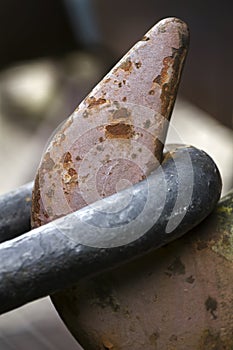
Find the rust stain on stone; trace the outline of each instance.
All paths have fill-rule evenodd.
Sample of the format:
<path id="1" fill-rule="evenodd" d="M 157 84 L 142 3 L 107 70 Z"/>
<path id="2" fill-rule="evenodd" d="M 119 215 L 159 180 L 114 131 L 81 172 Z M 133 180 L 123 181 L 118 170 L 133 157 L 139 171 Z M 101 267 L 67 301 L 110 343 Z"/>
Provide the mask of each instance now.
<path id="1" fill-rule="evenodd" d="M 32 193 L 32 217 L 34 225 L 34 227 L 38 227 L 41 226 L 41 220 L 39 219 L 40 207 L 40 190 L 39 177 L 39 173 L 38 173 L 35 179 L 34 185 L 34 189 Z"/>
<path id="2" fill-rule="evenodd" d="M 144 35 L 141 39 L 141 41 L 149 41 L 150 39 L 148 36 Z"/>
<path id="3" fill-rule="evenodd" d="M 135 65 L 137 69 L 141 68 L 142 64 L 142 62 L 141 61 L 137 61 L 136 63 L 135 61 Z"/>
<path id="4" fill-rule="evenodd" d="M 132 125 L 123 123 L 114 123 L 116 124 L 107 125 L 105 128 L 105 132 L 106 138 L 120 138 L 129 139 L 133 137 L 134 133 L 134 129 Z"/>
<path id="5" fill-rule="evenodd" d="M 72 157 L 70 152 L 66 152 L 63 157 L 65 157 L 63 159 L 64 165 L 65 165 L 72 161 Z"/>
<path id="6" fill-rule="evenodd" d="M 72 156 L 70 152 L 66 152 L 63 156 L 63 163 L 64 171 L 65 171 L 62 175 L 63 188 L 66 193 L 67 194 L 78 185 L 78 174 L 74 167 L 73 161 L 72 160 Z"/>
<path id="7" fill-rule="evenodd" d="M 57 136 L 58 137 L 54 139 L 53 144 L 55 146 L 60 146 L 62 142 L 66 139 L 66 137 L 64 133 L 61 133 L 61 134 Z"/>
<path id="8" fill-rule="evenodd" d="M 88 105 L 88 108 L 90 108 L 103 104 L 107 102 L 107 100 L 103 98 L 99 98 L 97 99 L 93 96 L 89 97 L 88 97 L 86 101 Z"/>
<path id="9" fill-rule="evenodd" d="M 65 122 L 62 126 L 62 127 L 59 134 L 64 134 L 65 138 L 62 139 L 64 140 L 66 138 L 65 133 L 68 128 L 69 130 L 69 128 L 73 123 L 73 116 L 71 115 Z M 78 107 L 74 110 L 77 111 L 79 110 L 79 107 Z"/>
<path id="10" fill-rule="evenodd" d="M 43 217 L 43 224 L 46 223 L 47 218 L 48 220 L 48 215 L 46 211 L 44 209 L 41 202 L 41 193 L 40 189 L 41 183 L 41 178 L 40 173 L 37 173 L 34 183 L 34 188 L 32 192 L 32 210 L 31 214 L 32 224 L 33 222 L 32 228 L 34 228 L 38 227 L 42 225 L 41 216 Z"/>
<path id="11" fill-rule="evenodd" d="M 170 57 L 165 57 L 163 60 L 163 67 L 160 75 L 159 75 L 155 78 L 153 82 L 159 84 L 160 86 L 167 82 L 169 78 L 169 76 L 168 69 L 172 67 L 173 59 L 173 58 L 169 56 Z"/>
<path id="12" fill-rule="evenodd" d="M 72 176 L 77 175 L 77 173 L 75 169 L 71 168 L 69 168 L 68 173 L 71 177 Z"/>
<path id="13" fill-rule="evenodd" d="M 162 154 L 163 146 L 164 146 L 162 142 L 157 138 L 154 140 L 154 154 L 159 162 L 160 164 L 163 158 L 163 152 Z"/>
<path id="14" fill-rule="evenodd" d="M 174 103 L 175 98 L 177 89 L 182 71 L 183 66 L 183 62 L 185 58 L 187 49 L 182 46 L 178 49 L 173 48 L 173 53 L 171 57 L 166 57 L 163 61 L 164 66 L 161 72 L 161 76 L 156 77 L 155 82 L 159 83 L 162 89 L 161 98 L 160 96 L 161 102 L 161 114 L 169 119 L 171 114 Z"/>
<path id="15" fill-rule="evenodd" d="M 107 78 L 103 80 L 103 84 L 106 84 L 110 82 L 111 80 L 111 78 Z"/>
<path id="16" fill-rule="evenodd" d="M 114 349 L 114 345 L 113 344 L 107 337 L 103 337 L 102 340 L 104 348 L 104 349 L 108 350 L 112 350 Z"/>
<path id="17" fill-rule="evenodd" d="M 133 65 L 131 60 L 127 60 L 123 62 L 119 67 L 121 69 L 125 71 L 126 72 L 130 73 L 132 71 Z"/>
<path id="18" fill-rule="evenodd" d="M 149 92 L 149 95 L 154 95 L 155 94 L 155 90 L 153 89 L 152 88 Z"/>

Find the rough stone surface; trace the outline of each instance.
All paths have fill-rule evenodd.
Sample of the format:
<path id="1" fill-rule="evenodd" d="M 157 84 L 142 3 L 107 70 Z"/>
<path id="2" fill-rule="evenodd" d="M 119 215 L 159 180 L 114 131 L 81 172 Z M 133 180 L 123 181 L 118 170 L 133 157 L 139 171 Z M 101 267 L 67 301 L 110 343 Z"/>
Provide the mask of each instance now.
<path id="1" fill-rule="evenodd" d="M 187 27 L 181 20 L 170 18 L 160 22 L 149 31 L 122 59 L 94 89 L 79 106 L 73 114 L 58 131 L 52 139 L 48 148 L 44 155 L 36 178 L 33 198 L 32 225 L 35 227 L 55 219 L 104 197 L 110 195 L 123 188 L 144 179 L 160 162 L 168 124 L 174 103 L 188 44 L 188 32 Z"/>

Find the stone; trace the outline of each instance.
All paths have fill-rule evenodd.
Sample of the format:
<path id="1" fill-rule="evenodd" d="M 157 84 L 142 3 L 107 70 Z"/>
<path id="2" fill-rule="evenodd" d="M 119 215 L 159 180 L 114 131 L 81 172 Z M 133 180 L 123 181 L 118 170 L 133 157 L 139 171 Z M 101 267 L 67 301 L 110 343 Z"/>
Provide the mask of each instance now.
<path id="1" fill-rule="evenodd" d="M 189 36 L 186 24 L 175 18 L 169 18 L 161 21 L 150 30 L 120 61 L 92 91 L 58 130 L 52 139 L 42 159 L 36 178 L 33 198 L 32 219 L 32 226 L 36 227 L 81 208 L 103 197 L 108 196 L 126 187 L 145 179 L 161 162 L 164 142 L 176 96 L 182 70 L 187 51 Z"/>

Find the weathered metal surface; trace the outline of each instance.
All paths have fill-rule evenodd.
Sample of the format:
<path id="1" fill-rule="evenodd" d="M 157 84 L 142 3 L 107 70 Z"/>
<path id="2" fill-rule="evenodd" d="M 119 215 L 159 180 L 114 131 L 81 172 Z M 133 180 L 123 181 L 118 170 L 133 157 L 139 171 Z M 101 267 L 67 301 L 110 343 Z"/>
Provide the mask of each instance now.
<path id="1" fill-rule="evenodd" d="M 76 212 L 36 229 L 13 240 L 0 244 L 0 313 L 8 311 L 35 299 L 55 292 L 64 288 L 69 287 L 81 279 L 131 260 L 163 245 L 181 236 L 206 217 L 213 209 L 220 196 L 221 188 L 221 181 L 219 173 L 212 159 L 205 153 L 192 147 L 180 147 L 166 156 L 161 168 L 157 170 L 145 180 L 121 192 L 100 201 L 94 206 L 88 206 Z M 66 303 L 63 293 L 61 301 L 65 305 L 73 297 L 75 313 L 76 301 L 76 288 L 67 291 L 68 298 Z M 185 191 L 190 178 L 193 178 L 193 187 L 189 203 L 185 199 Z M 112 243 L 113 248 L 103 248 L 105 243 L 109 242 L 111 235 L 115 232 Z M 183 212 L 185 215 L 180 223 L 175 221 Z M 127 203 L 122 210 L 114 210 L 123 203 Z M 186 155 L 190 156 L 191 166 L 187 166 Z M 167 228 L 172 221 L 173 229 L 168 232 Z M 179 198 L 181 189 L 184 196 Z M 55 298 L 58 303 L 59 294 Z M 139 219 L 142 213 L 143 220 Z"/>
<path id="2" fill-rule="evenodd" d="M 32 226 L 36 227 L 76 210 L 101 198 L 112 194 L 122 188 L 143 180 L 161 161 L 162 151 L 168 125 L 175 99 L 182 69 L 187 51 L 189 36 L 187 26 L 181 21 L 175 18 L 169 18 L 159 22 L 135 45 L 85 99 L 71 116 L 59 130 L 53 138 L 43 158 L 36 178 L 33 198 L 32 213 Z"/>
<path id="3" fill-rule="evenodd" d="M 126 350 L 130 349 L 139 350 L 143 349 L 152 350 L 156 349 L 163 350 L 233 350 L 233 218 L 233 191 L 221 201 L 213 214 L 186 236 L 142 258 L 95 278 L 80 282 L 77 286 L 73 288 L 73 292 L 65 291 L 53 297 L 53 301 L 63 319 L 70 330 L 85 350 Z"/>
<path id="4" fill-rule="evenodd" d="M 0 243 L 6 240 L 12 239 L 20 234 L 30 230 L 30 223 L 31 201 L 31 195 L 33 183 L 29 183 L 25 185 L 4 195 L 0 196 Z"/>

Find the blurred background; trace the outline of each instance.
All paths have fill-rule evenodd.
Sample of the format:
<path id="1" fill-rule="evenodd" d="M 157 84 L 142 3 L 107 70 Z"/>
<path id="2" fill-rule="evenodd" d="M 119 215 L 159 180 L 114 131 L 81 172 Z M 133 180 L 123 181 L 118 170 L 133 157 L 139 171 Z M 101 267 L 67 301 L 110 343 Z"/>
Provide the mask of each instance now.
<path id="1" fill-rule="evenodd" d="M 173 16 L 179 17 L 189 25 L 191 36 L 190 48 L 180 87 L 178 100 L 173 115 L 172 126 L 166 142 L 176 142 L 178 132 L 180 140 L 203 149 L 210 154 L 220 168 L 224 184 L 223 193 L 227 192 L 233 185 L 233 94 L 232 90 L 233 72 L 232 68 L 233 56 L 232 38 L 233 27 L 231 1 L 173 1 L 145 0 L 141 1 L 77 0 L 0 0 L 0 44 L 1 48 L 0 63 L 0 193 L 6 192 L 33 179 L 34 175 L 47 140 L 54 129 L 71 113 L 84 97 L 134 43 L 153 25 L 162 18 Z M 62 324 L 48 298 L 41 300 L 0 317 L 0 350 L 46 349 L 71 350 L 80 348 Z"/>

